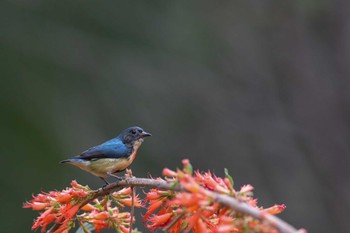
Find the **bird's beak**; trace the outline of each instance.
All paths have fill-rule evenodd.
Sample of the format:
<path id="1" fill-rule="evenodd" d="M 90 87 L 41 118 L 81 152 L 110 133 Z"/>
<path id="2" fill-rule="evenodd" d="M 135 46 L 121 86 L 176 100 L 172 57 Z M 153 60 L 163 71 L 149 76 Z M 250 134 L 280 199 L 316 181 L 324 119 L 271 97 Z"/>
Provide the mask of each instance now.
<path id="1" fill-rule="evenodd" d="M 146 137 L 153 136 L 151 134 L 144 131 L 144 132 L 141 133 L 141 137 L 144 138 L 142 137 Z"/>

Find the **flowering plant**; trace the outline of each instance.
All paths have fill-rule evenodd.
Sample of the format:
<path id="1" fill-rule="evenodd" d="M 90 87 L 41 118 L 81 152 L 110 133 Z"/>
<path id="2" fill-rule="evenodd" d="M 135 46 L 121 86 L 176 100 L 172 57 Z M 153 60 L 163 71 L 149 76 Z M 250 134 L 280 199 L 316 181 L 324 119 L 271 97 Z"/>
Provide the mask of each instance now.
<path id="1" fill-rule="evenodd" d="M 92 190 L 87 186 L 80 185 L 75 180 L 71 182 L 71 186 L 61 191 L 42 192 L 24 204 L 24 208 L 31 208 L 37 211 L 41 211 L 38 218 L 33 223 L 32 230 L 40 229 L 44 233 L 50 225 L 48 232 L 60 233 L 68 232 L 78 224 L 84 233 L 88 233 L 93 229 L 97 232 L 110 227 L 117 232 L 137 232 L 132 226 L 134 221 L 133 208 L 139 207 L 148 209 L 142 219 L 146 222 L 146 227 L 151 230 L 162 229 L 169 232 L 193 232 L 197 233 L 208 232 L 260 232 L 264 233 L 291 232 L 305 232 L 305 230 L 298 231 L 294 228 L 273 215 L 279 214 L 285 209 L 285 205 L 277 205 L 267 208 L 259 207 L 253 196 L 253 186 L 245 185 L 238 190 L 234 189 L 233 180 L 225 169 L 226 178 L 220 178 L 208 172 L 193 171 L 189 160 L 182 160 L 183 168 L 175 171 L 166 168 L 162 171 L 164 178 L 150 179 L 132 177 L 130 171 L 125 179 L 96 190 Z M 133 192 L 136 186 L 151 188 L 142 200 Z M 124 211 L 125 207 L 132 207 L 130 211 Z"/>
<path id="2" fill-rule="evenodd" d="M 82 186 L 74 180 L 71 183 L 71 187 L 61 191 L 52 191 L 48 193 L 44 192 L 33 197 L 31 201 L 25 203 L 23 208 L 31 208 L 38 211 L 44 210 L 34 222 L 31 230 L 35 230 L 41 227 L 41 231 L 45 232 L 49 224 L 55 223 L 57 227 L 52 231 L 56 233 L 67 232 L 74 227 L 76 220 L 85 232 L 88 232 L 84 223 L 88 223 L 93 225 L 95 230 L 99 232 L 104 228 L 113 228 L 118 232 L 129 232 L 130 220 L 130 212 L 121 212 L 121 209 L 125 206 L 131 206 L 131 188 L 124 188 L 118 191 L 113 192 L 101 198 L 92 199 L 94 192 L 87 186 Z M 141 206 L 141 200 L 136 196 L 134 196 L 134 204 L 137 208 Z"/>

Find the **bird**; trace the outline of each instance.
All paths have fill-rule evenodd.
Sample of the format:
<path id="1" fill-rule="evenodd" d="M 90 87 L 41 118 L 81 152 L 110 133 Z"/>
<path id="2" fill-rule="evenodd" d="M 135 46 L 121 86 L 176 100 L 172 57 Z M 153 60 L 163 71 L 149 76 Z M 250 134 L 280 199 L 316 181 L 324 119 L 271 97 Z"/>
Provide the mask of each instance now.
<path id="1" fill-rule="evenodd" d="M 131 165 L 135 158 L 139 148 L 143 142 L 145 137 L 153 136 L 149 133 L 148 133 L 141 128 L 137 126 L 133 126 L 125 129 L 116 137 L 101 144 L 84 151 L 79 155 L 59 162 L 73 165 L 98 177 L 104 181 L 106 185 L 110 184 L 104 179 L 110 176 L 115 177 L 120 180 L 121 178 L 115 175 L 115 173 L 121 172 Z"/>

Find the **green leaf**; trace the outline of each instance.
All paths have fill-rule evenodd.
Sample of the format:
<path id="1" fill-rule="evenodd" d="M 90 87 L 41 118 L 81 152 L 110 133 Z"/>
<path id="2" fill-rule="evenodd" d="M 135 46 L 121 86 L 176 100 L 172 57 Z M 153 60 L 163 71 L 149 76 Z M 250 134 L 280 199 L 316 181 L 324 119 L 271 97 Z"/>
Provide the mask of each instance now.
<path id="1" fill-rule="evenodd" d="M 184 170 L 185 172 L 192 176 L 193 174 L 193 168 L 191 164 L 190 163 L 186 165 L 185 164 Z"/>
<path id="2" fill-rule="evenodd" d="M 171 188 L 174 188 L 178 186 L 179 182 L 177 181 L 173 181 L 170 185 Z"/>
<path id="3" fill-rule="evenodd" d="M 229 175 L 228 170 L 227 168 L 224 168 L 225 177 L 228 178 L 233 188 L 234 185 L 234 182 L 232 177 Z"/>

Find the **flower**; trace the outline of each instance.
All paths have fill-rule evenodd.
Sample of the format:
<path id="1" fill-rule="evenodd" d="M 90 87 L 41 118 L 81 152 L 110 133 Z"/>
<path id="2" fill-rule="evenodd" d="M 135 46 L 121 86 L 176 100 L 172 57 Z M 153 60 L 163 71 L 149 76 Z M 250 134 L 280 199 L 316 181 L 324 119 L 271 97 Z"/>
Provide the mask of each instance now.
<path id="1" fill-rule="evenodd" d="M 147 211 L 143 217 L 144 221 L 147 221 L 150 215 L 152 214 L 164 204 L 166 203 L 168 199 L 172 199 L 174 196 L 174 192 L 169 190 L 167 191 L 155 189 L 151 189 L 146 195 L 146 196 L 145 200 L 149 202 L 148 210 Z"/>
<path id="2" fill-rule="evenodd" d="M 49 203 L 46 203 L 34 201 L 31 203 L 29 202 L 25 203 L 23 207 L 26 208 L 32 208 L 34 210 L 41 210 L 49 206 Z"/>
<path id="3" fill-rule="evenodd" d="M 56 218 L 56 214 L 53 212 L 54 208 L 55 207 L 50 207 L 44 212 L 38 218 L 34 223 L 32 227 L 32 230 L 35 230 L 40 227 L 42 228 L 42 232 L 45 232 L 48 225 L 53 222 Z"/>
<path id="4" fill-rule="evenodd" d="M 248 184 L 247 185 L 243 185 L 240 190 L 239 192 L 242 193 L 247 193 L 251 192 L 254 188 L 252 185 Z"/>
<path id="5" fill-rule="evenodd" d="M 195 180 L 198 182 L 202 183 L 207 189 L 215 191 L 219 193 L 229 194 L 230 192 L 230 190 L 226 185 L 223 179 L 217 177 L 212 175 L 210 172 L 207 172 L 203 174 L 197 171 L 195 173 Z"/>
<path id="6" fill-rule="evenodd" d="M 166 214 L 158 215 L 154 215 L 147 220 L 152 224 L 148 224 L 147 226 L 149 229 L 153 229 L 165 226 L 166 224 L 173 215 L 173 213 L 164 213 Z"/>
<path id="7" fill-rule="evenodd" d="M 113 193 L 108 196 L 101 199 L 95 199 L 88 203 L 85 202 L 95 193 L 89 187 L 78 184 L 75 180 L 73 180 L 70 187 L 60 191 L 52 191 L 48 193 L 43 192 L 35 196 L 33 195 L 33 200 L 24 203 L 23 208 L 31 208 L 34 210 L 44 210 L 34 222 L 31 230 L 37 230 L 39 227 L 44 233 L 50 224 L 56 224 L 56 229 L 53 233 L 67 233 L 74 225 L 74 221 L 78 220 L 79 224 L 88 223 L 94 225 L 96 232 L 100 232 L 102 229 L 112 227 L 118 232 L 122 231 L 123 232 L 130 227 L 130 213 L 126 212 L 121 212 L 118 207 L 122 207 L 125 205 L 130 206 L 132 201 L 131 196 L 131 188 L 125 188 Z M 134 204 L 137 208 L 141 206 L 141 200 L 136 196 L 134 196 Z M 77 212 L 82 211 L 80 214 Z"/>
<path id="8" fill-rule="evenodd" d="M 164 168 L 162 172 L 163 176 L 172 177 L 176 177 L 177 175 L 178 174 L 174 171 L 167 168 Z"/>
<path id="9" fill-rule="evenodd" d="M 270 214 L 275 215 L 280 213 L 284 211 L 286 207 L 287 206 L 283 204 L 281 205 L 277 205 L 277 204 L 273 206 L 262 210 Z"/>
<path id="10" fill-rule="evenodd" d="M 124 207 L 124 205 L 129 206 L 129 207 L 132 206 L 132 190 L 129 186 L 129 188 L 125 188 L 118 191 L 112 193 L 111 195 L 120 206 Z M 142 203 L 138 196 L 136 195 L 134 195 L 134 206 L 137 207 L 142 207 Z"/>
<path id="11" fill-rule="evenodd" d="M 225 178 L 218 177 L 209 171 L 205 172 L 193 171 L 189 160 L 182 160 L 183 168 L 175 171 L 166 168 L 162 171 L 165 178 L 156 178 L 156 180 L 167 183 L 171 190 L 152 189 L 147 192 L 143 203 L 130 186 L 113 192 L 103 189 L 95 191 L 73 180 L 70 187 L 60 191 L 43 192 L 33 195 L 33 199 L 24 203 L 22 207 L 40 211 L 39 217 L 33 223 L 32 230 L 41 229 L 44 233 L 51 225 L 54 233 L 68 233 L 77 221 L 86 233 L 90 231 L 83 225 L 87 223 L 93 225 L 97 233 L 107 228 L 112 228 L 117 232 L 132 232 L 131 226 L 135 219 L 129 212 L 121 210 L 126 206 L 147 207 L 147 211 L 143 217 L 147 227 L 152 230 L 162 228 L 170 233 L 185 232 L 204 233 L 208 232 L 219 233 L 257 232 L 262 233 L 277 233 L 274 223 L 269 220 L 271 216 L 282 212 L 287 207 L 283 205 L 274 205 L 268 208 L 259 207 L 257 201 L 253 196 L 253 186 L 249 184 L 241 187 L 239 191 L 235 190 L 232 178 L 225 169 Z M 259 220 L 253 217 L 231 208 L 227 204 L 223 205 L 225 197 L 234 198 L 259 211 Z M 165 187 L 158 183 L 156 187 Z M 130 178 L 133 173 L 129 172 Z"/>
<path id="12" fill-rule="evenodd" d="M 216 176 L 209 172 L 202 173 L 198 171 L 192 172 L 192 166 L 188 160 L 183 160 L 183 169 L 177 169 L 176 172 L 167 168 L 163 169 L 163 175 L 170 178 L 165 178 L 170 185 L 179 184 L 185 191 L 170 192 L 157 189 L 152 189 L 146 194 L 147 210 L 143 220 L 147 221 L 147 227 L 152 230 L 163 228 L 172 233 L 179 232 L 192 232 L 197 233 L 208 232 L 223 233 L 252 232 L 273 233 L 277 231 L 273 226 L 249 216 L 236 211 L 215 201 L 213 192 L 237 198 L 240 202 L 244 202 L 253 207 L 259 210 L 263 210 L 262 214 L 277 214 L 284 210 L 285 205 L 275 205 L 269 208 L 263 209 L 257 206 L 257 199 L 253 199 L 253 186 L 249 184 L 242 186 L 238 193 L 233 186 L 233 180 L 225 169 L 226 178 L 221 178 Z"/>
<path id="13" fill-rule="evenodd" d="M 131 207 L 132 205 L 132 197 L 127 197 L 129 198 L 123 198 L 119 199 L 119 202 L 127 206 Z M 139 200 L 138 196 L 134 196 L 134 206 L 137 207 L 142 207 L 142 203 L 140 199 Z"/>

